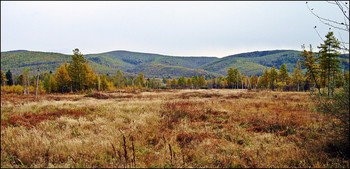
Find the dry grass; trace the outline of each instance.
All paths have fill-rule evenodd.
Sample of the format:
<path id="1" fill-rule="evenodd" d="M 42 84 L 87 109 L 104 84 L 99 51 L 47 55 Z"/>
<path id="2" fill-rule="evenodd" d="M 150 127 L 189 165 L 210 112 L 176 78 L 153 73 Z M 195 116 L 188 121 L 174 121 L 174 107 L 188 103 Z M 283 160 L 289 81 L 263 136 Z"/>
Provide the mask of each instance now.
<path id="1" fill-rule="evenodd" d="M 316 111 L 308 93 L 255 91 L 237 90 L 175 90 L 171 91 L 146 91 L 107 93 L 86 95 L 46 95 L 41 97 L 1 94 L 1 167 L 180 167 L 344 167 L 349 167 L 348 156 L 341 154 L 336 143 L 338 133 L 336 125 L 338 121 Z"/>

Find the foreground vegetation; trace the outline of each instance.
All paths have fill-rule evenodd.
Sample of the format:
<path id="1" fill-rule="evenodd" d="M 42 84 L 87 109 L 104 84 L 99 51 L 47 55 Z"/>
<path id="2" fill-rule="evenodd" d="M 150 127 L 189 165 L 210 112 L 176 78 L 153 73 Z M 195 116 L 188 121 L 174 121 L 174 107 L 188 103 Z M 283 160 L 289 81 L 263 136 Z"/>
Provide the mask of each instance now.
<path id="1" fill-rule="evenodd" d="M 104 93 L 72 94 L 59 95 L 53 94 L 36 96 L 32 95 L 1 94 L 1 167 L 344 167 L 349 168 L 348 154 L 345 149 L 347 144 L 340 135 L 341 130 L 338 126 L 340 121 L 329 114 L 323 114 L 318 112 L 308 93 L 292 92 L 275 92 L 269 91 L 214 89 L 216 90 L 175 90 L 131 91 L 123 90 L 118 92 Z"/>

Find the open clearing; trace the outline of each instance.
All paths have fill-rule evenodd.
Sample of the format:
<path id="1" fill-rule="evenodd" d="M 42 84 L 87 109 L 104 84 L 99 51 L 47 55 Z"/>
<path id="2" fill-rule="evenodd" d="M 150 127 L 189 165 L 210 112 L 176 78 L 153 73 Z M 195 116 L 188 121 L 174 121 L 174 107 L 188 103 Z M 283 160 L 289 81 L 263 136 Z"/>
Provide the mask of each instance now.
<path id="1" fill-rule="evenodd" d="M 317 112 L 307 92 L 282 92 L 260 91 L 234 90 L 220 89 L 222 90 L 180 90 L 119 92 L 83 95 L 70 94 L 62 95 L 27 96 L 10 94 L 1 94 L 1 167 L 349 167 L 348 159 L 343 159 L 336 149 L 338 131 L 335 125 L 338 121 L 324 114 Z"/>

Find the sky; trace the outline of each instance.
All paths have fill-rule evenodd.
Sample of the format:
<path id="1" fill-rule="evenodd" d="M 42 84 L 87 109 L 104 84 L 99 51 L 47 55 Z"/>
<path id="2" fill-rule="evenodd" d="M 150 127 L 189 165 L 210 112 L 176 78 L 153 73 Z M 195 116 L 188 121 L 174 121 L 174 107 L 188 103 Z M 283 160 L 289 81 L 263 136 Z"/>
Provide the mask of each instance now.
<path id="1" fill-rule="evenodd" d="M 30 1 L 26 2 L 12 1 L 1 1 L 1 51 L 22 50 L 53 52 L 72 54 L 72 49 L 79 48 L 82 54 L 100 53 L 117 50 L 123 50 L 181 56 L 210 56 L 221 57 L 244 52 L 281 49 L 301 50 L 301 44 L 311 44 L 315 50 L 322 41 L 313 26 L 317 26 L 318 33 L 323 37 L 328 33 L 330 27 L 321 23 L 308 9 L 304 1 L 270 1 L 266 2 L 214 1 L 137 1 L 62 1 Z M 312 9 L 320 15 L 330 19 L 343 21 L 344 18 L 338 7 L 324 1 L 307 2 Z M 339 40 L 349 42 L 349 32 L 332 29 Z"/>

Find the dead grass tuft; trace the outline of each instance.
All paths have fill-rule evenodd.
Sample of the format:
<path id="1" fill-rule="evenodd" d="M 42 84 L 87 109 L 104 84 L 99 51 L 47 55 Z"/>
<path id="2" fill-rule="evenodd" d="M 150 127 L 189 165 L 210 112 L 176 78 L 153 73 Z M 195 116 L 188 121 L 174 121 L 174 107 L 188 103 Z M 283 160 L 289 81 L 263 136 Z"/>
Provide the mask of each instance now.
<path id="1" fill-rule="evenodd" d="M 28 112 L 21 115 L 11 115 L 7 121 L 2 121 L 2 126 L 7 127 L 10 125 L 11 126 L 24 126 L 28 128 L 34 127 L 38 125 L 40 123 L 47 120 L 54 120 L 62 116 L 67 116 L 76 118 L 86 115 L 86 113 L 81 111 L 75 110 L 61 110 L 63 111 L 53 112 L 48 112 L 37 114 L 32 113 L 28 113 Z"/>

